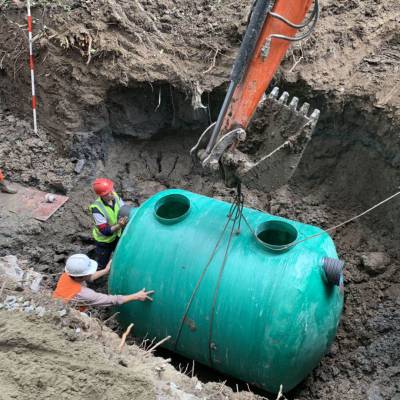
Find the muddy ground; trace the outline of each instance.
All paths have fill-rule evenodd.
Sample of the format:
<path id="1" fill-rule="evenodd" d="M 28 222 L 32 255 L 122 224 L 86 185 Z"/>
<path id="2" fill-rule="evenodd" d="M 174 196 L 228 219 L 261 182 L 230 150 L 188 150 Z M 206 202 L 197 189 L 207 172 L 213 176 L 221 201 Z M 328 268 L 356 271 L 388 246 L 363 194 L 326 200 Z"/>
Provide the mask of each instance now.
<path id="1" fill-rule="evenodd" d="M 164 187 L 179 187 L 229 200 L 231 193 L 224 186 L 192 165 L 188 152 L 202 130 L 217 113 L 231 65 L 243 31 L 249 7 L 245 1 L 162 2 L 153 0 L 115 3 L 111 0 L 75 1 L 41 5 L 34 9 L 37 39 L 35 45 L 39 103 L 39 138 L 33 135 L 28 122 L 30 117 L 29 100 L 29 72 L 24 62 L 26 41 L 24 10 L 6 2 L 0 4 L 0 104 L 3 111 L 0 117 L 0 165 L 13 181 L 70 196 L 70 201 L 45 224 L 0 210 L 0 255 L 16 254 L 40 271 L 51 274 L 60 271 L 68 254 L 77 251 L 91 252 L 94 248 L 90 238 L 91 221 L 86 210 L 92 199 L 89 183 L 96 176 L 106 175 L 114 179 L 123 197 L 138 204 Z M 386 0 L 354 0 L 343 2 L 325 0 L 316 33 L 306 42 L 291 49 L 276 78 L 278 84 L 321 110 L 321 117 L 313 138 L 294 177 L 289 184 L 271 194 L 245 187 L 246 205 L 319 226 L 328 227 L 360 212 L 395 192 L 399 186 L 400 110 L 400 4 Z M 397 199 L 333 234 L 340 255 L 346 262 L 345 311 L 335 344 L 312 375 L 288 396 L 301 399 L 400 399 L 400 334 L 399 203 Z M 86 160 L 80 174 L 73 172 L 78 160 Z"/>

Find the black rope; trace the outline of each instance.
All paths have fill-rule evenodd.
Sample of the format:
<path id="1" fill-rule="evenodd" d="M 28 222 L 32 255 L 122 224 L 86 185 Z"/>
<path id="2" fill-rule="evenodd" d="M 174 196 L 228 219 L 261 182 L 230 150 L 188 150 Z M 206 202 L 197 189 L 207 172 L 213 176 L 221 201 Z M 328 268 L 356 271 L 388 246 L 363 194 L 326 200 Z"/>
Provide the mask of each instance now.
<path id="1" fill-rule="evenodd" d="M 237 234 L 240 234 L 242 217 L 243 217 L 244 200 L 244 196 L 241 190 L 241 183 L 239 182 L 236 189 L 236 197 L 235 201 L 237 205 L 239 213 L 239 220 Z"/>
<path id="2" fill-rule="evenodd" d="M 213 364 L 212 357 L 213 343 L 212 339 L 213 335 L 213 326 L 215 314 L 215 310 L 219 292 L 219 290 L 223 274 L 228 257 L 231 243 L 235 228 L 236 223 L 239 219 L 239 215 L 241 214 L 241 210 L 239 204 L 235 203 L 236 204 L 235 208 L 236 212 L 233 222 L 225 252 L 223 261 L 220 269 L 216 288 L 214 294 L 213 302 L 211 310 L 209 329 L 208 350 L 209 354 L 209 362 L 211 366 Z"/>
<path id="3" fill-rule="evenodd" d="M 184 323 L 187 317 L 188 313 L 202 281 L 211 263 L 214 258 L 233 215 L 234 215 L 232 226 L 222 265 L 220 271 L 216 290 L 214 294 L 214 299 L 211 314 L 210 332 L 209 341 L 209 350 L 210 364 L 211 362 L 211 348 L 212 326 L 214 315 L 215 307 L 218 295 L 218 292 L 223 272 L 228 256 L 229 249 L 237 221 L 239 225 L 238 234 L 240 231 L 240 226 L 244 202 L 244 197 L 241 191 L 240 182 L 237 187 L 235 196 L 227 216 L 227 220 L 224 227 L 202 272 L 195 286 L 187 304 L 183 315 L 180 321 L 177 335 L 174 344 L 174 350 L 176 350 L 183 328 Z"/>
<path id="4" fill-rule="evenodd" d="M 178 332 L 175 341 L 174 346 L 174 350 L 176 350 L 180 337 L 183 327 L 186 318 L 195 296 L 204 277 L 215 255 L 222 240 L 224 234 L 226 230 L 231 219 L 231 215 L 228 215 L 228 218 L 215 246 L 198 280 L 189 300 L 187 304 L 179 326 Z"/>

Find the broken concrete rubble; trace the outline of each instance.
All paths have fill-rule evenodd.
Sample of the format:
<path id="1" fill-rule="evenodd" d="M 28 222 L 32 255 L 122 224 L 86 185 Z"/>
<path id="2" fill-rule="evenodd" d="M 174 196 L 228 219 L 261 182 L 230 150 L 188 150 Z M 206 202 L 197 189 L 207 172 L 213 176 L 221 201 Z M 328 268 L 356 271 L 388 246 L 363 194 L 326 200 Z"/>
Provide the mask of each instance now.
<path id="1" fill-rule="evenodd" d="M 13 255 L 8 255 L 0 258 L 0 276 L 4 277 L 16 283 L 19 288 L 28 288 L 34 292 L 38 292 L 43 278 L 42 274 L 37 272 L 32 269 L 22 269 L 19 265 L 17 257 Z"/>
<path id="2" fill-rule="evenodd" d="M 35 305 L 33 301 L 29 300 L 25 301 L 23 297 L 18 298 L 13 295 L 7 295 L 3 303 L 0 303 L 0 308 L 9 311 L 22 311 L 28 314 L 34 314 L 41 318 L 47 313 L 45 307 L 39 305 Z"/>

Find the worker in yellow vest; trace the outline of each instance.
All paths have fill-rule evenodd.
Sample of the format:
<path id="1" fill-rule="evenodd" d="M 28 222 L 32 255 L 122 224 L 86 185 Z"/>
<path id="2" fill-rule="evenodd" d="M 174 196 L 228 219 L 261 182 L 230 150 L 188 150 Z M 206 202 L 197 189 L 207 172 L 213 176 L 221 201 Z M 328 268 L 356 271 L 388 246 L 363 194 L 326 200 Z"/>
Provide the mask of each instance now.
<path id="1" fill-rule="evenodd" d="M 118 218 L 119 211 L 124 204 L 123 201 L 114 190 L 114 184 L 110 179 L 104 178 L 99 178 L 94 181 L 92 185 L 93 190 L 99 197 L 92 203 L 89 209 L 93 217 L 95 225 L 92 231 L 93 237 L 96 243 L 96 259 L 100 268 L 105 268 L 112 254 L 115 249 L 123 229 L 127 222 L 127 217 Z"/>
<path id="2" fill-rule="evenodd" d="M 111 259 L 104 270 L 97 271 L 97 262 L 82 254 L 74 254 L 67 259 L 65 271 L 61 276 L 53 293 L 53 298 L 62 300 L 66 303 L 72 303 L 78 306 L 81 311 L 86 311 L 87 307 L 92 306 L 112 306 L 121 305 L 131 301 L 152 301 L 151 295 L 155 291 L 146 291 L 145 288 L 135 293 L 127 295 L 109 295 L 97 292 L 87 287 L 86 282 L 91 282 L 109 273 L 111 265 Z"/>

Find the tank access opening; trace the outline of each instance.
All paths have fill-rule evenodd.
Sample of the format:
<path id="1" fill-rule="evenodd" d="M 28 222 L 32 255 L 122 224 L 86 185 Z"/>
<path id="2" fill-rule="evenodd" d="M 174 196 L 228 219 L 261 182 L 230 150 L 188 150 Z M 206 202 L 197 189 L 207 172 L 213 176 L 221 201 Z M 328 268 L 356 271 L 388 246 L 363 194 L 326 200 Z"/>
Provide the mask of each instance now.
<path id="1" fill-rule="evenodd" d="M 178 222 L 184 219 L 188 214 L 190 210 L 190 200 L 186 196 L 179 194 L 171 194 L 163 197 L 156 202 L 154 209 L 155 215 L 157 219 L 161 222 L 169 224 Z"/>
<path id="2" fill-rule="evenodd" d="M 291 247 L 285 247 L 292 244 L 296 241 L 298 234 L 297 230 L 290 224 L 283 221 L 273 220 L 262 223 L 258 226 L 256 230 L 256 235 L 259 243 L 268 249 L 274 251 L 282 251 L 287 250 Z"/>

